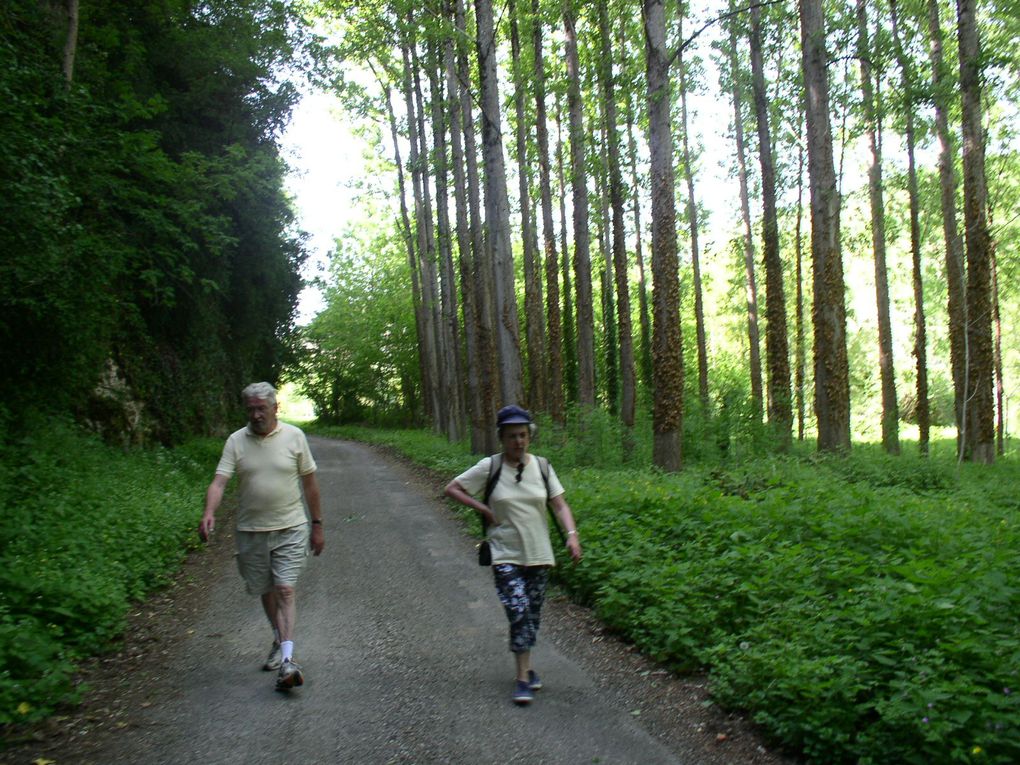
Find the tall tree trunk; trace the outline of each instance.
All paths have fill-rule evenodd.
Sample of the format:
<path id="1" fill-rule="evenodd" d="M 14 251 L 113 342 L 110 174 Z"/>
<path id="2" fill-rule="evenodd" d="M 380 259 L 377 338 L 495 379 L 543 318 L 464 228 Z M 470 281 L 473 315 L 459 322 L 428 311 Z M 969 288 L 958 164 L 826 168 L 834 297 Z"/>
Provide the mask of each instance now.
<path id="1" fill-rule="evenodd" d="M 641 195 L 637 167 L 637 146 L 634 131 L 634 110 L 630 91 L 628 91 L 627 102 L 627 121 L 628 149 L 631 177 L 636 260 L 638 268 L 638 282 L 640 337 L 640 361 L 641 379 L 647 389 L 651 391 L 652 379 L 651 320 L 649 310 L 646 272 L 643 252 L 642 221 L 640 199 Z"/>
<path id="2" fill-rule="evenodd" d="M 681 326 L 679 316 L 679 294 L 674 187 L 673 145 L 670 122 L 670 106 L 669 55 L 666 49 L 666 32 L 664 0 L 643 0 L 646 52 L 651 192 L 653 303 L 653 369 L 654 391 L 653 414 L 653 464 L 666 471 L 678 471 L 682 464 L 683 367 Z"/>
<path id="3" fill-rule="evenodd" d="M 898 405 L 896 393 L 887 267 L 886 263 L 884 198 L 879 120 L 877 114 L 867 15 L 865 0 L 857 0 L 856 7 L 858 34 L 858 50 L 865 126 L 871 157 L 868 175 L 875 276 L 879 349 L 879 362 L 882 396 L 882 445 L 887 454 L 900 454 L 898 431 Z"/>
<path id="4" fill-rule="evenodd" d="M 602 303 L 602 315 L 605 367 L 605 399 L 607 412 L 615 418 L 618 414 L 618 404 L 619 394 L 617 362 L 618 354 L 618 340 L 614 321 L 615 307 L 614 293 L 611 273 L 605 266 L 599 269 L 600 292 Z"/>
<path id="5" fill-rule="evenodd" d="M 930 431 L 930 412 L 927 371 L 927 349 L 921 250 L 920 211 L 918 183 L 915 156 L 915 145 L 914 114 L 917 102 L 914 80 L 909 60 L 904 51 L 899 31 L 897 0 L 890 0 L 890 6 L 895 55 L 902 72 L 902 87 L 904 99 L 905 134 L 908 159 L 908 185 L 912 263 L 912 277 L 915 307 L 914 336 L 914 353 L 916 368 L 916 415 L 919 431 L 918 447 L 921 454 L 927 455 L 929 451 Z"/>
<path id="6" fill-rule="evenodd" d="M 485 243 L 481 207 L 481 190 L 472 96 L 468 84 L 472 81 L 468 51 L 466 13 L 463 0 L 454 0 L 458 80 L 461 84 L 460 91 L 461 126 L 463 131 L 468 201 L 471 260 L 471 268 L 477 305 L 475 329 L 478 343 L 477 372 L 479 376 L 479 395 L 481 407 L 474 418 L 473 427 L 482 431 L 484 443 L 482 453 L 491 454 L 498 450 L 498 439 L 493 425 L 498 407 L 497 370 L 495 344 L 496 313 L 491 274 L 493 270 L 491 253 Z"/>
<path id="7" fill-rule="evenodd" d="M 616 313 L 611 246 L 610 203 L 608 185 L 608 133 L 606 127 L 606 106 L 601 98 L 599 119 L 601 139 L 598 143 L 599 163 L 595 181 L 595 198 L 599 200 L 600 209 L 597 218 L 599 245 L 604 265 L 600 271 L 603 331 L 605 397 L 607 410 L 612 416 L 617 416 L 619 396 L 618 347 L 617 329 L 614 318 Z"/>
<path id="8" fill-rule="evenodd" d="M 756 5 L 751 10 L 750 50 L 753 89 L 761 171 L 763 212 L 762 225 L 766 287 L 766 349 L 768 372 L 768 402 L 770 427 L 781 449 L 788 448 L 791 437 L 792 419 L 790 385 L 789 343 L 786 310 L 783 267 L 780 250 L 777 206 L 776 177 L 762 49 L 761 8 Z"/>
<path id="9" fill-rule="evenodd" d="M 763 415 L 763 385 L 762 380 L 757 288 L 755 272 L 755 251 L 748 189 L 740 78 L 737 48 L 736 24 L 731 20 L 729 24 L 729 48 L 728 52 L 734 113 L 734 130 L 741 210 L 744 227 L 743 249 L 744 255 L 749 364 L 752 408 L 757 422 L 761 423 Z M 729 5 L 730 13 L 735 12 L 732 0 Z"/>
<path id="10" fill-rule="evenodd" d="M 422 382 L 424 412 L 430 423 L 435 423 L 439 410 L 437 381 L 438 377 L 434 341 L 435 336 L 431 296 L 428 285 L 429 277 L 423 267 L 428 258 L 426 251 L 429 245 L 426 230 L 427 217 L 423 193 L 423 177 L 417 114 L 414 98 L 413 69 L 410 47 L 414 43 L 406 42 L 402 45 L 404 69 L 404 79 L 403 83 L 408 130 L 409 150 L 409 167 L 411 171 L 415 226 L 416 260 L 413 270 L 419 274 L 421 294 L 421 331 L 419 353 L 422 358 L 423 377 Z"/>
<path id="11" fill-rule="evenodd" d="M 967 356 L 964 424 L 965 459 L 991 464 L 995 457 L 994 436 L 993 355 L 991 329 L 991 243 L 987 220 L 987 191 L 985 171 L 980 78 L 980 51 L 975 0 L 957 0 L 963 147 L 964 197 L 967 267 Z"/>
<path id="12" fill-rule="evenodd" d="M 441 360 L 442 348 L 442 322 L 437 269 L 437 250 L 429 174 L 430 166 L 425 119 L 424 99 L 421 84 L 421 69 L 416 46 L 411 46 L 412 77 L 415 105 L 416 133 L 419 143 L 418 151 L 420 182 L 422 193 L 422 215 L 418 219 L 421 245 L 419 249 L 420 269 L 425 309 L 428 315 L 431 354 L 430 369 L 432 376 L 433 413 L 432 424 L 436 432 L 445 432 L 446 409 L 443 405 L 444 387 L 444 373 Z"/>
<path id="13" fill-rule="evenodd" d="M 448 96 L 447 106 L 450 129 L 451 163 L 453 172 L 458 260 L 466 357 L 464 380 L 467 392 L 467 412 L 470 424 L 470 440 L 472 452 L 483 453 L 487 445 L 486 431 L 491 429 L 491 422 L 485 422 L 480 379 L 482 364 L 478 332 L 479 323 L 477 297 L 472 271 L 471 229 L 469 219 L 462 126 L 461 85 L 457 77 L 454 35 L 447 35 L 443 43 L 444 63 Z M 444 14 L 449 24 L 455 24 L 455 9 L 452 0 L 444 2 Z"/>
<path id="14" fill-rule="evenodd" d="M 545 75 L 542 24 L 539 0 L 532 0 L 532 28 L 535 85 L 536 133 L 538 159 L 546 285 L 546 300 L 548 341 L 547 345 L 548 363 L 546 369 L 548 375 L 547 398 L 549 412 L 554 422 L 561 424 L 565 421 L 563 385 L 562 328 L 558 271 L 559 260 L 557 251 L 552 204 L 549 142 L 545 96 Z"/>
<path id="15" fill-rule="evenodd" d="M 79 25 L 79 0 L 67 0 L 66 5 L 68 20 L 67 33 L 63 54 L 62 69 L 66 84 L 69 88 L 73 80 Z"/>
<path id="16" fill-rule="evenodd" d="M 1002 324 L 1000 310 L 998 280 L 997 257 L 995 248 L 993 245 L 991 256 L 992 299 L 993 309 L 995 393 L 996 423 L 996 454 L 1001 457 L 1005 455 L 1004 440 L 1004 388 L 1002 346 Z M 991 229 L 991 210 L 990 208 L 989 223 Z"/>
<path id="17" fill-rule="evenodd" d="M 427 360 L 424 352 L 425 342 L 425 323 L 415 247 L 415 238 L 411 228 L 406 199 L 406 184 L 400 150 L 400 141 L 396 118 L 392 103 L 392 95 L 390 86 L 385 86 L 386 102 L 394 153 L 394 160 L 397 171 L 400 209 L 400 229 L 403 235 L 407 252 L 411 281 L 416 333 L 419 351 L 418 356 L 419 374 L 424 394 L 427 375 Z"/>
<path id="18" fill-rule="evenodd" d="M 563 315 L 564 379 L 565 394 L 568 402 L 575 403 L 578 399 L 577 349 L 575 327 L 575 312 L 573 306 L 573 291 L 570 273 L 570 258 L 568 253 L 567 218 L 565 201 L 567 196 L 564 162 L 564 146 L 562 138 L 562 116 L 560 99 L 557 94 L 556 103 L 557 146 L 557 168 L 561 251 L 562 255 Z"/>
<path id="19" fill-rule="evenodd" d="M 565 0 L 563 15 L 567 70 L 567 84 L 573 213 L 574 257 L 573 261 L 577 304 L 577 338 L 578 400 L 582 406 L 593 408 L 595 404 L 595 364 L 594 325 L 588 213 L 587 174 L 585 167 L 585 138 L 583 120 L 583 106 L 580 93 L 580 67 L 578 55 L 573 0 Z"/>
<path id="20" fill-rule="evenodd" d="M 481 80 L 481 98 L 483 157 L 485 169 L 487 245 L 492 254 L 495 303 L 498 319 L 496 342 L 501 397 L 504 404 L 521 402 L 524 397 L 518 323 L 510 233 L 508 196 L 502 144 L 500 106 L 496 65 L 496 49 L 491 0 L 475 0 L 479 69 Z"/>
<path id="21" fill-rule="evenodd" d="M 508 0 L 508 15 L 510 20 L 514 92 L 516 148 L 517 152 L 525 286 L 525 330 L 527 341 L 529 380 L 527 403 L 529 407 L 539 411 L 547 411 L 545 325 L 540 270 L 537 255 L 537 241 L 530 197 L 530 166 L 528 162 L 528 138 L 527 131 L 528 119 L 525 112 L 526 87 L 522 70 L 518 15 L 515 0 Z M 540 24 L 540 19 L 534 18 L 531 23 Z"/>
<path id="22" fill-rule="evenodd" d="M 951 366 L 954 386 L 954 408 L 957 430 L 957 453 L 962 457 L 964 445 L 962 436 L 965 429 L 963 417 L 966 388 L 966 341 L 967 321 L 965 257 L 963 240 L 958 228 L 956 203 L 957 183 L 954 164 L 955 151 L 953 135 L 949 125 L 949 104 L 954 84 L 946 71 L 942 53 L 942 34 L 938 0 L 928 0 L 929 39 L 936 132 L 939 140 L 939 179 L 945 253 Z"/>
<path id="23" fill-rule="evenodd" d="M 803 272 L 803 241 L 802 230 L 803 208 L 804 146 L 803 118 L 798 124 L 798 168 L 796 216 L 794 237 L 796 266 L 796 300 L 795 313 L 796 335 L 796 389 L 798 428 L 798 441 L 803 441 L 805 434 L 806 406 L 806 349 L 804 311 Z"/>
<path id="24" fill-rule="evenodd" d="M 613 271 L 615 277 L 621 386 L 620 417 L 625 428 L 624 445 L 625 451 L 631 448 L 631 431 L 635 422 L 636 391 L 630 297 L 629 292 L 628 263 L 625 238 L 624 189 L 620 165 L 621 157 L 615 89 L 612 72 L 613 60 L 610 27 L 607 8 L 607 0 L 600 0 L 598 7 L 602 53 L 599 73 L 605 102 L 610 197 L 612 212 L 612 237 Z"/>
<path id="25" fill-rule="evenodd" d="M 635 255 L 638 272 L 637 290 L 638 294 L 640 335 L 639 346 L 640 350 L 638 365 L 641 380 L 646 389 L 650 392 L 652 384 L 651 321 L 649 310 L 646 273 L 643 249 L 643 230 L 640 199 L 642 195 L 637 165 L 637 145 L 634 128 L 635 114 L 634 98 L 637 92 L 636 84 L 632 83 L 624 88 L 626 95 L 626 123 L 628 146 L 628 159 L 630 175 L 633 223 L 635 244 Z M 617 34 L 621 71 L 629 71 L 630 68 L 625 30 L 623 19 L 617 27 Z"/>
<path id="26" fill-rule="evenodd" d="M 695 311 L 698 369 L 699 396 L 701 401 L 703 414 L 706 418 L 710 414 L 707 340 L 705 327 L 702 283 L 700 267 L 699 221 L 694 185 L 693 165 L 690 148 L 687 100 L 687 82 L 686 71 L 682 49 L 678 56 L 679 86 L 681 105 L 681 130 L 684 173 L 687 190 L 686 208 L 691 240 L 691 250 Z"/>
<path id="27" fill-rule="evenodd" d="M 430 98 L 432 110 L 433 157 L 437 216 L 437 248 L 439 256 L 440 276 L 441 323 L 439 332 L 441 373 L 444 414 L 444 431 L 450 441 L 458 441 L 463 438 L 465 409 L 461 382 L 463 378 L 460 351 L 459 308 L 457 300 L 452 248 L 452 235 L 449 217 L 449 198 L 446 129 L 446 104 L 442 81 L 442 56 L 438 44 L 434 44 L 429 67 Z"/>
<path id="28" fill-rule="evenodd" d="M 829 90 L 822 0 L 799 0 L 804 80 L 806 92 L 806 116 L 811 205 L 812 234 L 815 407 L 818 431 L 818 449 L 824 451 L 844 451 L 850 449 L 850 418 L 849 375 L 846 338 L 845 288 L 839 231 L 840 201 L 836 183 L 829 111 Z"/>

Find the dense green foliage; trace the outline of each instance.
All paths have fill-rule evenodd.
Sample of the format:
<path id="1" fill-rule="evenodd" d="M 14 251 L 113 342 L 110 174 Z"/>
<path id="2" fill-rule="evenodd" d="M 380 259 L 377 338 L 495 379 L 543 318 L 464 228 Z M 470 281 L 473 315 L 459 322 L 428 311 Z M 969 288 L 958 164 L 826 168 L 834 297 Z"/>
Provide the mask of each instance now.
<path id="1" fill-rule="evenodd" d="M 1020 757 L 1020 641 L 1015 615 L 1020 607 L 1020 590 L 1009 576 L 1020 564 L 1020 522 L 1015 493 L 1017 466 L 1006 460 L 993 469 L 954 465 L 949 444 L 944 457 L 892 459 L 862 448 L 846 459 L 825 459 L 810 455 L 701 461 L 678 475 L 605 467 L 619 462 L 616 441 L 599 422 L 584 431 L 545 432 L 533 450 L 553 459 L 582 532 L 586 557 L 580 566 L 558 568 L 561 582 L 580 600 L 591 604 L 605 622 L 655 658 L 679 670 L 708 670 L 715 699 L 728 708 L 746 711 L 779 744 L 820 763 L 1016 762 Z M 389 445 L 446 476 L 456 475 L 474 459 L 463 444 L 451 444 L 428 434 L 352 429 L 332 432 Z"/>
<path id="2" fill-rule="evenodd" d="M 274 143 L 295 99 L 294 87 L 278 79 L 279 68 L 296 54 L 298 23 L 285 3 L 274 0 L 193 4 L 177 0 L 160 4 L 82 3 L 73 79 L 68 82 L 61 72 L 67 20 L 61 6 L 13 0 L 0 11 L 0 136 L 7 158 L 0 171 L 0 340 L 9 360 L 0 369 L 6 403 L 15 411 L 26 405 L 73 411 L 121 438 L 173 441 L 219 426 L 238 389 L 252 378 L 274 378 L 279 370 L 300 284 L 297 272 L 304 255 L 282 187 L 285 168 Z M 144 402 L 139 415 L 127 403 Z M 102 377 L 107 383 L 102 394 L 95 393 Z"/>
<path id="3" fill-rule="evenodd" d="M 340 249 L 332 259 L 328 284 L 324 290 L 325 308 L 300 333 L 302 352 L 296 368 L 301 392 L 312 401 L 319 418 L 333 422 L 392 421 L 408 424 L 415 413 L 419 394 L 417 347 L 412 300 L 408 287 L 410 272 L 405 253 L 400 252 L 401 243 L 393 241 L 387 220 L 370 220 L 345 232 Z"/>
<path id="4" fill-rule="evenodd" d="M 104 650 L 122 630 L 128 607 L 178 570 L 183 553 L 195 537 L 196 512 L 221 445 L 217 439 L 193 440 L 178 448 L 124 451 L 106 445 L 59 419 L 30 422 L 29 434 L 0 445 L 0 620 L 0 724 L 36 720 L 52 712 L 57 703 L 75 700 L 78 691 L 71 683 L 75 660 Z"/>

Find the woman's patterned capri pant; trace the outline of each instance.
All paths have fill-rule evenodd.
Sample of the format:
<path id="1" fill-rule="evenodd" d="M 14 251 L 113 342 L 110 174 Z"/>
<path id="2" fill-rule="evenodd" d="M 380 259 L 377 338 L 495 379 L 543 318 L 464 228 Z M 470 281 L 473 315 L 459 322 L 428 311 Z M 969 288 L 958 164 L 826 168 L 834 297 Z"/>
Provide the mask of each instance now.
<path id="1" fill-rule="evenodd" d="M 549 572 L 547 567 L 529 567 L 512 564 L 494 564 L 492 568 L 499 598 L 504 607 L 510 626 L 510 650 L 514 653 L 528 652 L 535 645 L 539 628 L 541 609 L 544 601 Z"/>

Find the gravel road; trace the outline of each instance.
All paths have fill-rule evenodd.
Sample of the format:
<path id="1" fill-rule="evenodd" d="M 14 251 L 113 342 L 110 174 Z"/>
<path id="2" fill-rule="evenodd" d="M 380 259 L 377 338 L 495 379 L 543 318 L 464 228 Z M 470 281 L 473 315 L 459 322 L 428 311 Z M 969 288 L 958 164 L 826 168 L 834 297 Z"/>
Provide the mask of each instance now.
<path id="1" fill-rule="evenodd" d="M 271 638 L 257 600 L 246 595 L 229 555 L 230 523 L 223 519 L 206 556 L 213 562 L 190 572 L 162 613 L 138 611 L 138 620 L 167 625 L 138 633 L 121 654 L 100 661 L 91 674 L 106 686 L 78 718 L 66 723 L 52 741 L 8 751 L 8 761 L 29 763 L 42 754 L 57 765 L 127 763 L 156 765 L 254 763 L 449 763 L 479 765 L 490 763 L 611 763 L 615 765 L 773 763 L 782 761 L 762 748 L 744 723 L 703 707 L 703 686 L 665 676 L 602 632 L 588 613 L 554 597 L 533 660 L 546 685 L 529 707 L 514 707 L 509 698 L 513 677 L 505 618 L 495 595 L 490 572 L 474 563 L 472 542 L 439 499 L 440 486 L 380 451 L 355 443 L 313 438 L 326 526 L 326 551 L 310 562 L 299 584 L 295 655 L 306 671 L 306 685 L 287 694 L 274 691 L 273 674 L 259 670 Z"/>

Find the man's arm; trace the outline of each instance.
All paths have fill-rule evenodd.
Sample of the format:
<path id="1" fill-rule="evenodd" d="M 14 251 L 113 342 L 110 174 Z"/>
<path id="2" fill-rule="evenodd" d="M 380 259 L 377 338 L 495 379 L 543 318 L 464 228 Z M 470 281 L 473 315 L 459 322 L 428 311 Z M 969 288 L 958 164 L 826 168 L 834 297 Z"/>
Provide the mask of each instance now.
<path id="1" fill-rule="evenodd" d="M 226 487 L 229 481 L 229 475 L 216 474 L 206 493 L 204 513 L 198 531 L 200 538 L 207 542 L 215 527 L 215 513 L 222 501 Z"/>
<path id="2" fill-rule="evenodd" d="M 320 496 L 320 492 L 315 471 L 301 476 L 304 494 L 312 521 L 311 540 L 311 547 L 314 555 L 319 556 L 324 548 L 324 533 L 323 529 Z"/>

